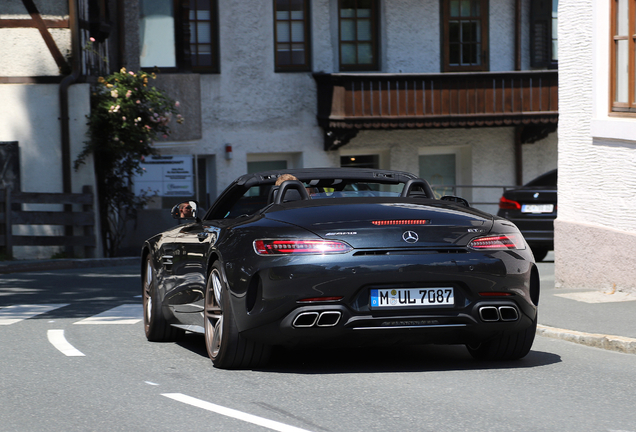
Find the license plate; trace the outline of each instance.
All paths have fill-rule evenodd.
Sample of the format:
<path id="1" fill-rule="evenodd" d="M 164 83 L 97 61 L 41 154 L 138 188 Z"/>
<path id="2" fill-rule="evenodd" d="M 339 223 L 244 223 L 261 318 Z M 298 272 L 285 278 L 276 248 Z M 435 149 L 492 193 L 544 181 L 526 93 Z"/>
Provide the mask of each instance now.
<path id="1" fill-rule="evenodd" d="M 554 208 L 554 204 L 523 204 L 521 210 L 522 213 L 552 213 Z"/>
<path id="2" fill-rule="evenodd" d="M 442 306 L 454 305 L 454 291 L 452 287 L 436 287 L 434 288 L 390 289 L 372 289 L 370 303 L 371 308 L 376 308 L 413 307 Z"/>

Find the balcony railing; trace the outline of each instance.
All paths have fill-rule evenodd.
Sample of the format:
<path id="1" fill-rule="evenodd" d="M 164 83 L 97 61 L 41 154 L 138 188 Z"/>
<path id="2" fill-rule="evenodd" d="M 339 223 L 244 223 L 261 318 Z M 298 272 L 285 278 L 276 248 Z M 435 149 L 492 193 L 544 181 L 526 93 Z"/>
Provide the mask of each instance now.
<path id="1" fill-rule="evenodd" d="M 317 83 L 319 124 L 325 131 L 325 149 L 333 149 L 343 145 L 361 129 L 437 128 L 556 124 L 558 120 L 558 71 L 516 71 L 510 72 L 446 73 L 440 74 L 313 74 Z"/>

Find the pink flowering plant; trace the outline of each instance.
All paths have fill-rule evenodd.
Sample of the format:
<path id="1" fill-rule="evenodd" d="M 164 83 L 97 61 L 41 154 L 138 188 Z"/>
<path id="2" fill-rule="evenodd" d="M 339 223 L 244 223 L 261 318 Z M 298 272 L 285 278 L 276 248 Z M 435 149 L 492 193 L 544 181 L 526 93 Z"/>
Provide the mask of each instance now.
<path id="1" fill-rule="evenodd" d="M 132 186 L 134 176 L 143 173 L 143 169 L 140 165 L 144 157 L 156 153 L 153 143 L 159 137 L 167 138 L 171 132 L 170 125 L 174 119 L 177 123 L 182 123 L 184 119 L 178 112 L 179 104 L 154 87 L 149 85 L 149 80 L 157 78 L 154 73 L 140 72 L 136 73 L 123 69 L 106 77 L 100 77 L 91 94 L 91 113 L 88 117 L 88 139 L 83 150 L 75 161 L 75 170 L 81 166 L 89 155 L 93 155 L 97 179 L 103 242 L 106 256 L 116 256 L 125 232 L 125 226 L 128 221 L 136 218 L 137 210 L 147 203 L 151 196 L 135 196 Z"/>

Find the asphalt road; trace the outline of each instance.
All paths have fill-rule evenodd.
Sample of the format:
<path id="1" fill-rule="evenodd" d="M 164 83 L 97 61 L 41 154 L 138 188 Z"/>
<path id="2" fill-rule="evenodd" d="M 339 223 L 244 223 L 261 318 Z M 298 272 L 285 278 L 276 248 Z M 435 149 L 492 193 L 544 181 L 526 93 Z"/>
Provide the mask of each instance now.
<path id="1" fill-rule="evenodd" d="M 180 343 L 150 343 L 144 339 L 137 266 L 11 274 L 0 276 L 0 431 L 299 431 L 636 431 L 636 356 L 538 336 L 530 354 L 519 362 L 485 363 L 475 362 L 462 347 L 425 346 L 385 350 L 278 351 L 266 369 L 255 371 L 226 371 L 213 368 L 206 354 L 202 336 L 189 335 Z"/>

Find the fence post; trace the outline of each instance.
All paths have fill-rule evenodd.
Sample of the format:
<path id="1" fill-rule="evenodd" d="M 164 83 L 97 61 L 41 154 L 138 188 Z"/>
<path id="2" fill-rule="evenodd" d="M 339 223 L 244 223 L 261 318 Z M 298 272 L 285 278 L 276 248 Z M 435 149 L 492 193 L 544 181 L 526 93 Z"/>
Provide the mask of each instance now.
<path id="1" fill-rule="evenodd" d="M 5 219 L 4 223 L 5 233 L 5 253 L 10 260 L 13 256 L 12 228 L 11 211 L 12 210 L 11 199 L 11 186 L 7 185 L 5 189 Z"/>
<path id="2" fill-rule="evenodd" d="M 89 237 L 94 237 L 95 229 L 95 218 L 96 216 L 92 204 L 85 204 L 83 207 L 83 211 L 86 212 L 93 211 L 93 224 L 84 227 L 84 236 Z M 85 246 L 84 251 L 85 258 L 95 258 L 95 247 Z M 91 195 L 91 198 L 93 195 L 93 188 L 89 185 L 84 185 L 82 189 L 82 193 Z"/>

